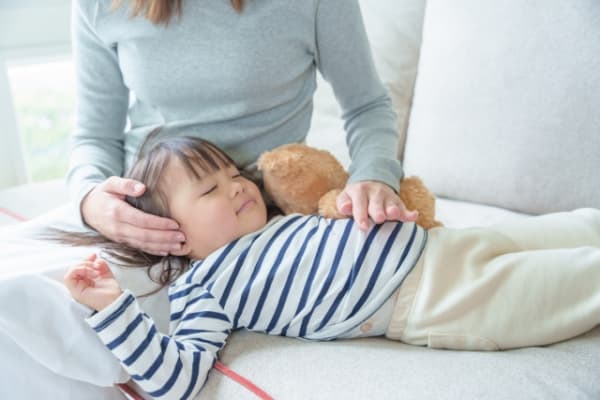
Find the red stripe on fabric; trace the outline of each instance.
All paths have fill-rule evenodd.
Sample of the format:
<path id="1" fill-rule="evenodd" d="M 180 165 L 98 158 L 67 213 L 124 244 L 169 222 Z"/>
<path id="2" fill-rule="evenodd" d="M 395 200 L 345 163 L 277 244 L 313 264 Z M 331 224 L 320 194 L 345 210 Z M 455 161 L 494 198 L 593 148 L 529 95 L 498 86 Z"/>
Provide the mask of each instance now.
<path id="1" fill-rule="evenodd" d="M 242 376 L 238 374 L 232 370 L 224 364 L 218 361 L 215 361 L 214 368 L 226 376 L 240 384 L 263 400 L 273 400 L 273 398 L 249 380 Z"/>
<path id="2" fill-rule="evenodd" d="M 4 214 L 12 218 L 22 222 L 23 221 L 27 221 L 28 219 L 10 210 L 3 208 L 0 207 L 0 213 Z"/>
<path id="3" fill-rule="evenodd" d="M 136 400 L 144 400 L 137 392 L 126 384 L 117 384 L 118 388 L 130 397 L 131 399 Z"/>
<path id="4" fill-rule="evenodd" d="M 246 388 L 262 400 L 273 400 L 273 398 L 249 380 L 233 371 L 223 363 L 216 361 L 214 365 L 214 369 Z M 134 389 L 125 384 L 117 384 L 118 388 L 128 395 L 132 400 L 145 400 Z"/>

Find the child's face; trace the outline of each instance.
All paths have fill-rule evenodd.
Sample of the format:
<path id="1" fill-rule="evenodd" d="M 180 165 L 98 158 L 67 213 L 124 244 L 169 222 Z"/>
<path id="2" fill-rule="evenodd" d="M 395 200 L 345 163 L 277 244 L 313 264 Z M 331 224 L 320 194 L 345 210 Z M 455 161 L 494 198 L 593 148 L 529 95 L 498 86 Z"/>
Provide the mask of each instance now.
<path id="1" fill-rule="evenodd" d="M 240 175 L 238 170 L 233 166 L 227 167 L 206 175 L 200 181 L 191 176 L 178 160 L 174 159 L 168 165 L 163 175 L 165 191 L 168 197 L 171 216 L 180 224 L 180 228 L 186 236 L 186 243 L 184 249 L 189 257 L 196 259 L 204 259 L 212 252 L 232 241 L 244 235 L 255 231 L 266 225 L 267 215 L 266 207 L 259 189 L 254 183 Z"/>

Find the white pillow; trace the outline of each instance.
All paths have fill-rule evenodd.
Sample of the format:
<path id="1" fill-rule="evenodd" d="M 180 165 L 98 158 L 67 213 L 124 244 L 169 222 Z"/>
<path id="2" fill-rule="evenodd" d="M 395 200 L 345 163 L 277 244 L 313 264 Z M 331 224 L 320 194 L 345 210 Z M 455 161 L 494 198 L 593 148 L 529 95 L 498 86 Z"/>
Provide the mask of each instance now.
<path id="1" fill-rule="evenodd" d="M 360 0 L 360 5 L 376 68 L 382 81 L 388 90 L 397 114 L 397 129 L 399 137 L 399 155 L 402 156 L 405 142 L 409 116 L 418 65 L 425 8 L 425 0 Z"/>
<path id="2" fill-rule="evenodd" d="M 425 4 L 425 0 L 360 0 L 361 11 L 372 51 L 374 62 L 381 79 L 389 92 L 397 115 L 397 128 L 400 139 L 399 155 L 403 153 L 408 118 L 417 68 Z M 320 78 L 315 98 L 313 121 L 307 142 L 312 145 L 330 150 L 347 166 L 349 163 L 339 108 L 328 83 Z"/>
<path id="3" fill-rule="evenodd" d="M 588 0 L 537 0 L 533 1 L 429 0 L 426 11 L 419 68 L 405 154 L 404 166 L 407 173 L 420 175 L 429 187 L 440 196 L 499 206 L 528 213 L 542 213 L 587 206 L 600 208 L 600 2 Z"/>

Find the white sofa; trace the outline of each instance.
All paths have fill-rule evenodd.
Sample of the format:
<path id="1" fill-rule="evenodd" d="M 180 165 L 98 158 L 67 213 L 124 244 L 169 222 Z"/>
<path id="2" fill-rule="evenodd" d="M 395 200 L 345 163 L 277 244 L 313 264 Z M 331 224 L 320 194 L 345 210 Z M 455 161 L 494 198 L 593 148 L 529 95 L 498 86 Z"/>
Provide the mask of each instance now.
<path id="1" fill-rule="evenodd" d="M 406 173 L 419 175 L 438 194 L 437 215 L 446 225 L 455 227 L 485 225 L 531 214 L 588 206 L 600 208 L 600 134 L 600 22 L 600 4 L 590 0 L 489 1 L 485 0 L 429 0 L 426 8 L 424 0 L 361 0 L 361 4 L 377 67 L 391 94 L 398 114 L 398 132 L 402 139 L 399 153 L 404 159 Z M 236 331 L 220 356 L 223 362 L 277 399 L 600 399 L 600 327 L 582 336 L 553 346 L 490 353 L 446 351 L 415 347 L 378 338 L 317 343 Z M 336 103 L 330 89 L 321 81 L 315 102 L 315 115 L 308 143 L 331 151 L 347 165 L 348 159 Z M 198 399 L 257 399 L 254 394 L 218 372 L 213 372 Z M 57 278 L 81 250 L 50 250 L 51 270 L 35 265 L 35 270 Z M 20 259 L 22 266 L 33 268 L 25 255 Z M 0 193 L 0 205 L 9 198 Z M 14 257 L 20 248 L 11 246 Z"/>
<path id="2" fill-rule="evenodd" d="M 429 0 L 426 8 L 424 0 L 363 0 L 361 4 L 377 67 L 392 96 L 399 117 L 398 128 L 406 173 L 419 175 L 438 195 L 436 214 L 448 226 L 481 226 L 533 214 L 583 207 L 600 207 L 600 88 L 600 3 L 584 0 L 495 1 L 467 0 Z M 600 327 L 581 337 L 551 346 L 490 353 L 446 351 L 412 347 L 378 338 L 313 344 L 245 332 L 235 333 L 221 356 L 224 362 L 278 399 L 600 399 Z M 321 84 L 315 102 L 315 117 L 308 143 L 329 149 L 347 164 L 348 160 L 335 101 L 329 88 Z M 207 399 L 252 399 L 256 396 L 215 372 L 203 392 Z"/>

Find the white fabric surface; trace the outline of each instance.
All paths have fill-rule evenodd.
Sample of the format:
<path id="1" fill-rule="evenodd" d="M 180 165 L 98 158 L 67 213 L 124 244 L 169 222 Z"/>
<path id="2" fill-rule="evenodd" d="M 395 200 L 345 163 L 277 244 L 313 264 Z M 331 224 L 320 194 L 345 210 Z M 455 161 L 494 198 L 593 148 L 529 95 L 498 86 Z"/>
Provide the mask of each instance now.
<path id="1" fill-rule="evenodd" d="M 376 67 L 382 81 L 388 90 L 393 102 L 397 117 L 397 128 L 400 140 L 398 154 L 402 156 L 406 137 L 409 114 L 417 71 L 425 6 L 425 0 L 360 0 L 361 8 Z"/>
<path id="2" fill-rule="evenodd" d="M 97 249 L 71 247 L 36 239 L 41 231 L 40 227 L 51 226 L 67 229 L 78 226 L 76 222 L 69 222 L 70 212 L 63 207 L 51 211 L 31 221 L 0 228 L 0 332 L 0 352 L 3 356 L 0 362 L 0 399 L 10 399 L 21 400 L 39 398 L 48 398 L 65 400 L 94 399 L 122 399 L 124 395 L 110 383 L 126 381 L 126 377 L 110 352 L 108 352 L 83 320 L 91 311 L 74 302 L 60 283 L 66 270 Z M 140 302 L 162 330 L 167 329 L 169 316 L 165 290 L 154 295 L 140 298 Z M 130 287 L 135 294 L 144 294 L 155 288 L 142 270 L 124 271 L 116 268 L 115 273 L 124 287 Z M 28 211 L 16 208 L 17 212 Z"/>
<path id="3" fill-rule="evenodd" d="M 600 328 L 578 338 L 548 347 L 528 348 L 503 352 L 469 352 L 437 350 L 411 346 L 396 342 L 378 338 L 317 343 L 299 343 L 294 339 L 268 336 L 241 331 L 233 335 L 221 358 L 224 363 L 253 381 L 276 399 L 290 400 L 373 399 L 390 400 L 394 399 L 413 400 L 463 400 L 467 399 L 488 400 L 510 400 L 519 399 L 538 400 L 561 399 L 595 400 L 600 398 L 600 381 L 596 378 L 600 367 Z M 203 392 L 207 399 L 257 399 L 245 390 L 222 376 L 213 372 Z"/>
<path id="4" fill-rule="evenodd" d="M 21 348 L 5 336 L 0 334 L 0 348 L 2 352 L 2 359 L 10 361 L 10 364 L 4 362 L 0 363 L 0 398 L 18 400 L 41 399 L 82 400 L 122 400 L 123 398 L 119 391 L 112 387 L 93 386 L 88 383 L 67 378 L 54 373 L 23 352 Z"/>
<path id="5" fill-rule="evenodd" d="M 0 303 L 3 307 L 0 317 L 0 341 L 12 341 L 13 346 L 21 348 L 26 359 L 44 366 L 54 375 L 109 388 L 116 382 L 124 382 L 128 380 L 128 376 L 120 367 L 118 362 L 95 335 L 90 335 L 89 327 L 84 320 L 93 311 L 72 300 L 63 286 L 55 281 L 38 274 L 32 275 L 25 274 L 17 277 L 3 279 L 0 283 Z M 0 362 L 0 374 L 5 380 L 9 376 L 18 376 L 28 369 L 17 362 L 22 357 L 15 357 L 11 363 Z M 15 398 L 13 390 L 19 391 L 23 388 L 0 384 L 0 398 Z M 11 391 L 6 392 L 2 395 L 9 387 Z"/>
<path id="6" fill-rule="evenodd" d="M 596 0 L 542 0 L 528 1 L 430 0 L 427 4 L 419 69 L 410 121 L 404 166 L 407 173 L 419 175 L 437 195 L 532 213 L 563 211 L 584 207 L 600 207 L 600 175 L 597 171 L 600 164 L 600 60 L 600 6 Z"/>
<path id="7" fill-rule="evenodd" d="M 11 224 L 15 224 L 17 221 L 5 212 L 18 212 L 18 216 L 23 218 L 30 219 L 45 213 L 49 210 L 60 207 L 68 202 L 68 198 L 66 186 L 63 179 L 59 179 L 38 183 L 32 183 L 20 186 L 0 189 L 0 226 Z"/>

